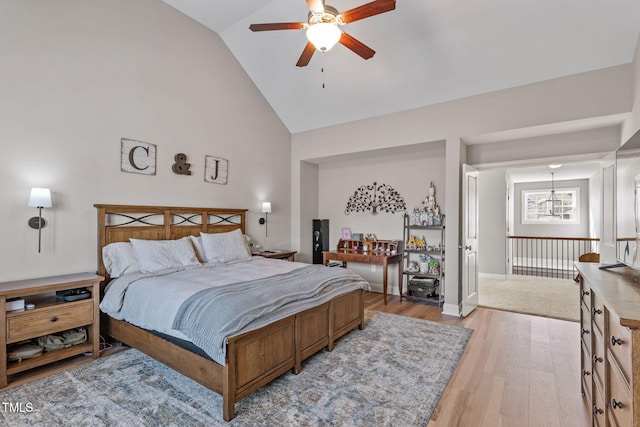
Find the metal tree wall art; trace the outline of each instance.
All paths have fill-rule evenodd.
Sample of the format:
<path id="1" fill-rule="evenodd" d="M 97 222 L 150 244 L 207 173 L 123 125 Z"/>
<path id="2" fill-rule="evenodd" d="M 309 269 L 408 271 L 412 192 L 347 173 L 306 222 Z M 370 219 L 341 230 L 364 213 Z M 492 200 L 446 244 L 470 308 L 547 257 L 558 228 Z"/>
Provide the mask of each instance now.
<path id="1" fill-rule="evenodd" d="M 392 187 L 385 184 L 378 184 L 374 181 L 372 185 L 364 185 L 358 188 L 349 199 L 345 211 L 347 215 L 353 212 L 369 212 L 373 215 L 377 215 L 379 210 L 381 212 L 393 213 L 406 210 L 406 205 L 402 196 Z"/>

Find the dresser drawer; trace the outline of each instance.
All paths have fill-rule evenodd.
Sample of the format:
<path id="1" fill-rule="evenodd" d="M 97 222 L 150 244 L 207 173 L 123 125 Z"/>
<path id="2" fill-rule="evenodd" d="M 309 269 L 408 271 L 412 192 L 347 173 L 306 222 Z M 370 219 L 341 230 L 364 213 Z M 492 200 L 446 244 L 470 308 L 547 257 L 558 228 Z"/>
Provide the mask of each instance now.
<path id="1" fill-rule="evenodd" d="M 583 305 L 581 308 L 581 329 L 580 327 L 581 334 L 581 338 L 587 349 L 591 354 L 592 346 L 592 331 L 591 315 L 588 308 Z"/>
<path id="2" fill-rule="evenodd" d="M 605 427 L 606 425 L 606 404 L 601 390 L 596 387 L 593 394 L 594 395 L 594 399 L 592 407 L 592 411 L 594 423 L 594 425 Z"/>
<path id="3" fill-rule="evenodd" d="M 590 352 L 586 348 L 583 342 L 582 349 L 582 369 L 581 374 L 583 386 L 583 391 L 586 396 L 588 396 L 588 401 L 591 402 L 592 398 L 592 360 Z"/>
<path id="4" fill-rule="evenodd" d="M 625 380 L 623 379 L 622 374 L 618 369 L 615 364 L 607 364 L 608 376 L 610 380 L 609 399 L 607 403 L 609 414 L 615 419 L 617 426 L 632 426 L 632 400 L 630 396 L 630 391 Z"/>
<path id="5" fill-rule="evenodd" d="M 54 333 L 82 326 L 88 325 L 93 323 L 93 300 L 86 300 L 84 301 L 56 305 L 45 309 L 33 311 L 26 311 L 18 315 L 7 318 L 7 343 L 17 342 L 22 340 Z"/>
<path id="6" fill-rule="evenodd" d="M 619 317 L 611 311 L 608 316 L 608 336 L 606 344 L 618 364 L 627 383 L 631 383 L 632 373 L 631 367 L 632 365 L 631 333 L 629 329 L 621 325 Z"/>
<path id="7" fill-rule="evenodd" d="M 580 293 L 582 302 L 587 308 L 589 311 L 591 308 L 591 290 L 582 280 L 581 284 L 581 288 Z"/>
<path id="8" fill-rule="evenodd" d="M 592 302 L 593 304 L 591 310 L 592 315 L 592 319 L 596 326 L 603 335 L 605 333 L 604 326 L 605 323 L 604 318 L 605 317 L 604 310 L 604 306 L 602 301 L 597 294 L 592 292 Z"/>
<path id="9" fill-rule="evenodd" d="M 592 353 L 593 371 L 596 380 L 599 381 L 599 385 L 604 389 L 604 376 L 605 368 L 604 370 L 605 349 L 602 335 L 595 329 L 593 332 L 593 349 Z"/>

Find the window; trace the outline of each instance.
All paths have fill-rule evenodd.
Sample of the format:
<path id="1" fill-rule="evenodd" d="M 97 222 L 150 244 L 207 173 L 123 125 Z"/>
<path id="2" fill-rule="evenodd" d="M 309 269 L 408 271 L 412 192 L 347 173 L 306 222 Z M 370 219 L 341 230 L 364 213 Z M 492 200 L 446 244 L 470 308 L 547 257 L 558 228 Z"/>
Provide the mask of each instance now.
<path id="1" fill-rule="evenodd" d="M 555 211 L 558 215 L 550 216 L 550 210 L 551 204 L 547 202 L 550 194 L 550 190 L 522 190 L 522 224 L 578 224 L 580 219 L 579 204 L 579 188 L 562 188 L 555 191 L 555 197 L 558 201 L 555 205 Z"/>

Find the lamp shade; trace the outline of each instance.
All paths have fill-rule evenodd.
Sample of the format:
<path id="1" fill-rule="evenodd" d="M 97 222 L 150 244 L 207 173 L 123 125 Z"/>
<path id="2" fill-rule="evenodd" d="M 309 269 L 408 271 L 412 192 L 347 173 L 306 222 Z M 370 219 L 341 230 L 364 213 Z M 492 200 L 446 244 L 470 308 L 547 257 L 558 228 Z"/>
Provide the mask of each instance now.
<path id="1" fill-rule="evenodd" d="M 28 206 L 33 207 L 51 208 L 52 206 L 50 189 L 46 188 L 32 188 L 29 199 Z"/>
<path id="2" fill-rule="evenodd" d="M 329 23 L 318 23 L 310 26 L 307 30 L 306 35 L 309 41 L 320 51 L 328 51 L 340 40 L 342 33 L 340 29 L 335 24 Z"/>
<path id="3" fill-rule="evenodd" d="M 265 213 L 270 213 L 272 212 L 271 203 L 269 202 L 263 202 L 262 205 L 262 212 Z"/>

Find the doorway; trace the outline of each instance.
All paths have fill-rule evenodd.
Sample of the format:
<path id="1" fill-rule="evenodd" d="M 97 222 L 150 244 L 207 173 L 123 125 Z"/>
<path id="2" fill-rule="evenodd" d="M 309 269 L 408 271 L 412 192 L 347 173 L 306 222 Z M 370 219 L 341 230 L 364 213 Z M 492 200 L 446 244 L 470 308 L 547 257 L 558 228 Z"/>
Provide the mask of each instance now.
<path id="1" fill-rule="evenodd" d="M 551 181 L 548 165 L 508 168 L 485 169 L 480 171 L 479 188 L 479 219 L 480 223 L 479 264 L 480 276 L 478 288 L 480 306 L 557 318 L 575 320 L 579 318 L 579 285 L 570 278 L 532 276 L 536 271 L 520 271 L 516 268 L 523 258 L 529 259 L 533 257 L 533 253 L 515 254 L 509 242 L 513 237 L 558 238 L 597 238 L 600 226 L 601 165 L 599 161 L 562 165 L 562 172 L 555 175 L 560 186 L 578 186 L 581 198 L 580 219 L 571 227 L 556 224 L 551 221 L 542 221 L 538 224 L 528 224 L 523 219 L 523 205 L 522 192 L 526 189 L 550 189 Z M 570 255 L 551 250 L 537 255 L 546 259 L 552 255 L 563 261 L 562 268 L 574 268 Z M 576 260 L 583 250 L 574 250 Z M 574 277 L 571 270 L 565 277 Z"/>

